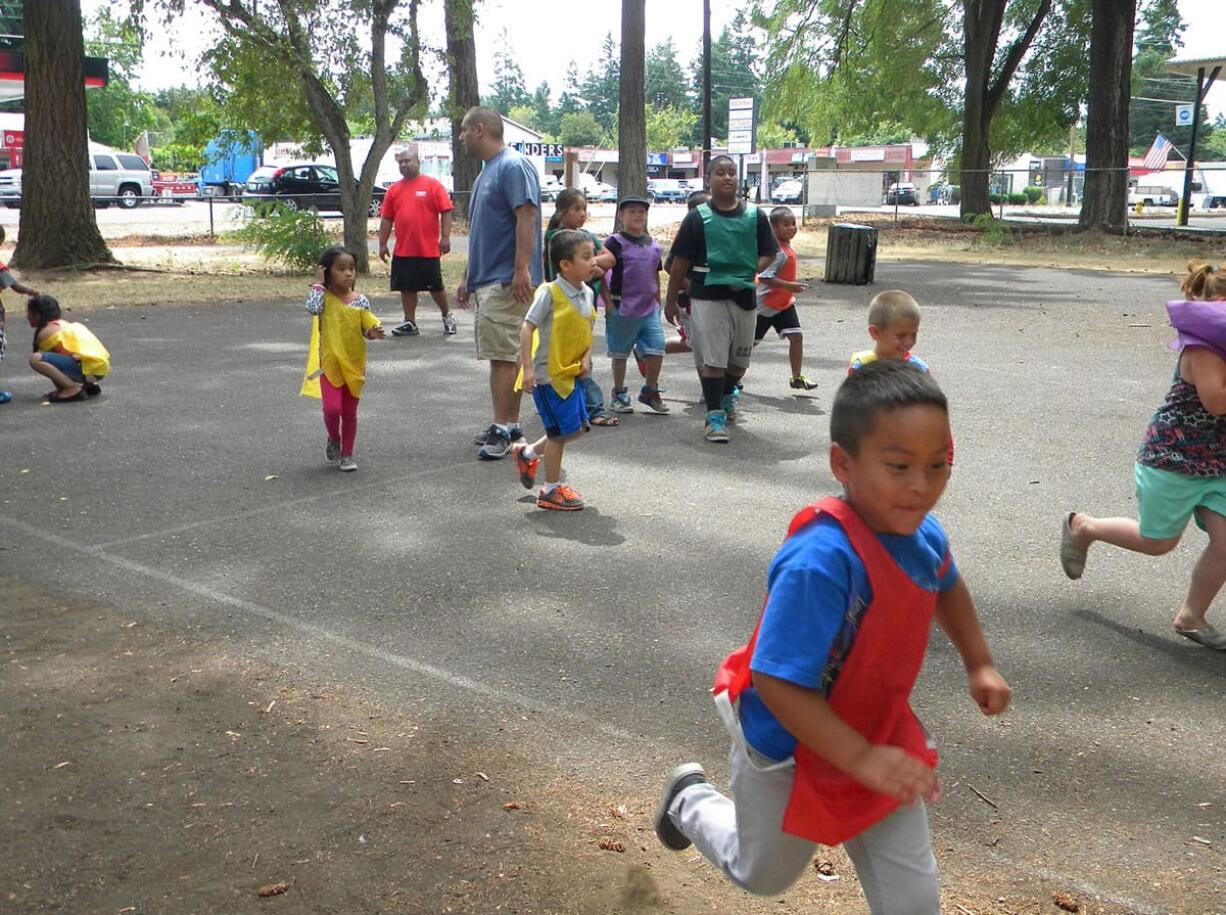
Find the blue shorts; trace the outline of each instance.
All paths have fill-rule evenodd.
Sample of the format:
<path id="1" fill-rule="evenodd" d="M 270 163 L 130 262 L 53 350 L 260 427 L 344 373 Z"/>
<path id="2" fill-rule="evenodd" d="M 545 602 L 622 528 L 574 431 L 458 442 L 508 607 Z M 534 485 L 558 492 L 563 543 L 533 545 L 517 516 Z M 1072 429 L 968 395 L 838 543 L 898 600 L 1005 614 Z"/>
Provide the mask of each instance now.
<path id="1" fill-rule="evenodd" d="M 54 366 L 70 379 L 78 383 L 85 383 L 85 377 L 80 364 L 75 358 L 69 355 L 55 352 L 41 352 L 40 356 L 42 361 Z"/>
<path id="2" fill-rule="evenodd" d="M 589 429 L 588 412 L 583 385 L 577 382 L 569 396 L 562 398 L 550 384 L 538 384 L 533 391 L 533 399 L 545 430 L 546 436 L 550 438 L 563 438 Z"/>
<path id="3" fill-rule="evenodd" d="M 665 349 L 665 337 L 658 310 L 648 315 L 637 317 L 624 317 L 614 313 L 606 313 L 606 342 L 607 354 L 612 358 L 628 358 L 636 346 L 642 356 L 663 356 Z"/>

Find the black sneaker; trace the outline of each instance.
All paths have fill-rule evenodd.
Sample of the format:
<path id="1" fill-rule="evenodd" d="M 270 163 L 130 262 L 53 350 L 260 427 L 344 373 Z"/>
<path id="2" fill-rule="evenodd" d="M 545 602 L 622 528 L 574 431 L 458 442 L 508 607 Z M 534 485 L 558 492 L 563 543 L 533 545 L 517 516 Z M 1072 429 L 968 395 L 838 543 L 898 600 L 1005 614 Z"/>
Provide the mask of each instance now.
<path id="1" fill-rule="evenodd" d="M 419 335 L 419 330 L 414 321 L 406 320 L 404 322 L 392 328 L 391 332 L 393 336 L 415 336 Z"/>
<path id="2" fill-rule="evenodd" d="M 662 796 L 655 812 L 654 823 L 656 834 L 663 845 L 674 851 L 682 851 L 692 844 L 691 840 L 680 831 L 673 822 L 668 812 L 674 800 L 681 791 L 693 785 L 707 783 L 705 773 L 701 765 L 696 763 L 686 763 L 678 766 L 673 770 L 665 784 Z"/>
<path id="3" fill-rule="evenodd" d="M 479 446 L 484 445 L 490 440 L 490 436 L 497 434 L 497 428 L 493 423 L 490 427 L 478 433 L 474 437 L 474 444 Z M 513 444 L 524 440 L 524 434 L 519 426 L 510 432 L 510 439 Z"/>
<path id="4" fill-rule="evenodd" d="M 485 443 L 478 451 L 478 457 L 483 460 L 491 461 L 501 459 L 509 455 L 512 442 L 512 438 L 510 434 L 494 426 L 490 432 Z"/>

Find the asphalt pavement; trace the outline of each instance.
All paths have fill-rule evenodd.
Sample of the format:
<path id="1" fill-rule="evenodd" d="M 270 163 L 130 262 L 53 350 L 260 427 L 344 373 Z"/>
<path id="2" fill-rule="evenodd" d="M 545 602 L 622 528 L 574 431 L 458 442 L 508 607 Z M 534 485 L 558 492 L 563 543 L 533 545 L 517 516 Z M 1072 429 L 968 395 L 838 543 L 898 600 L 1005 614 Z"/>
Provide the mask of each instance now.
<path id="1" fill-rule="evenodd" d="M 449 717 L 457 731 L 533 743 L 570 772 L 650 796 L 670 764 L 698 757 L 722 778 L 726 746 L 706 693 L 718 660 L 749 635 L 761 604 L 765 569 L 794 511 L 834 489 L 827 465 L 827 409 L 850 352 L 866 347 L 865 304 L 877 290 L 907 288 L 925 308 L 918 347 L 951 398 L 958 464 L 939 510 L 1017 704 L 1001 722 L 982 719 L 968 699 L 956 654 L 937 633 L 914 703 L 942 748 L 945 797 L 932 816 L 947 881 L 973 871 L 1047 877 L 1138 912 L 1223 911 L 1226 831 L 1221 700 L 1226 657 L 1174 637 L 1168 625 L 1203 537 L 1194 531 L 1176 552 L 1158 560 L 1095 547 L 1082 582 L 1065 581 L 1056 560 L 1058 518 L 1069 509 L 1132 515 L 1132 458 L 1145 422 L 1167 388 L 1173 362 L 1162 302 L 1178 291 L 1172 278 L 956 264 L 880 263 L 875 287 L 816 285 L 801 299 L 809 375 L 821 385 L 810 397 L 787 388 L 786 346 L 771 337 L 756 351 L 744 400 L 747 419 L 726 447 L 702 440 L 698 384 L 687 356 L 668 359 L 662 381 L 671 416 L 632 415 L 568 448 L 567 474 L 591 505 L 575 515 L 537 511 L 508 464 L 477 462 L 471 435 L 489 422 L 485 376 L 473 356 L 471 319 L 462 313 L 459 336 L 446 339 L 428 301 L 420 309 L 422 337 L 372 343 L 353 475 L 325 465 L 318 403 L 298 397 L 309 327 L 300 302 L 99 310 L 87 320 L 113 354 L 114 371 L 95 402 L 40 406 L 46 382 L 24 369 L 25 329 L 11 326 L 3 382 L 16 399 L 0 409 L 0 571 L 183 626 L 184 632 L 340 682 L 389 704 Z M 386 324 L 399 311 L 385 292 L 374 299 Z M 608 386 L 607 360 L 596 355 L 597 376 Z"/>

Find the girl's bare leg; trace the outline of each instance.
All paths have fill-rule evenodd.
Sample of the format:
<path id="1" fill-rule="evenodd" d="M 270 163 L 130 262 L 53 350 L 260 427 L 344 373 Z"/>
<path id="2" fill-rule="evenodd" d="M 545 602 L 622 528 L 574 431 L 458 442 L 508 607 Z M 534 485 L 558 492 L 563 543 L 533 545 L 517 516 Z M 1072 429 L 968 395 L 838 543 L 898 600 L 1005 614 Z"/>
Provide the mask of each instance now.
<path id="1" fill-rule="evenodd" d="M 1206 613 L 1226 581 L 1226 517 L 1204 508 L 1198 508 L 1197 513 L 1209 536 L 1209 542 L 1193 567 L 1191 579 L 1184 601 L 1173 621 L 1175 629 L 1196 629 L 1204 627 Z"/>
<path id="2" fill-rule="evenodd" d="M 1141 535 L 1138 521 L 1128 518 L 1099 518 L 1076 512 L 1069 523 L 1074 543 L 1085 550 L 1095 542 L 1105 542 L 1135 552 L 1155 556 L 1170 552 L 1180 542 L 1180 537 L 1161 539 L 1148 538 Z"/>
<path id="3" fill-rule="evenodd" d="M 59 392 L 73 395 L 79 392 L 83 386 L 79 383 L 74 381 L 53 365 L 41 359 L 41 354 L 35 353 L 30 356 L 29 363 L 32 369 L 38 373 L 52 380 Z"/>

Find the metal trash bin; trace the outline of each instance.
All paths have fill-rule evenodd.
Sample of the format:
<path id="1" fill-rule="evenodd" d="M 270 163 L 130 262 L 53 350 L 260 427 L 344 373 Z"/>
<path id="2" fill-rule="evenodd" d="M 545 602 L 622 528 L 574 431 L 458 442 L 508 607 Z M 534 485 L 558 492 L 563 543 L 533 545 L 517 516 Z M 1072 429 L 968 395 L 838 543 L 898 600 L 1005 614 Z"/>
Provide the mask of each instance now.
<path id="1" fill-rule="evenodd" d="M 873 283 L 875 270 L 878 232 L 875 227 L 853 224 L 836 224 L 831 225 L 828 230 L 825 275 L 825 282 L 862 285 Z"/>

